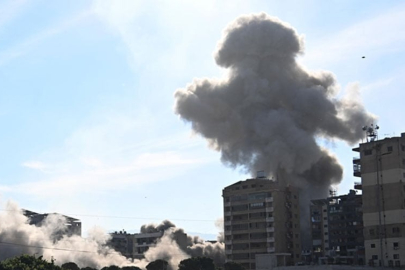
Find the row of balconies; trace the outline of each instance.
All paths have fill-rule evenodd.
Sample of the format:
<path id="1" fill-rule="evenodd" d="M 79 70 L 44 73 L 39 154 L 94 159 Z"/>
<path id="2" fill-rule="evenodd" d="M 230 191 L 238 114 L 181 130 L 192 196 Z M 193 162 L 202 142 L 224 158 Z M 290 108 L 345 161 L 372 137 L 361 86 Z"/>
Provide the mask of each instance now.
<path id="1" fill-rule="evenodd" d="M 267 247 L 262 248 L 251 248 L 248 250 L 252 252 L 257 251 L 261 251 L 265 248 L 266 248 L 268 253 L 272 253 L 275 252 L 275 247 Z M 234 253 L 244 253 L 247 251 L 245 250 L 240 250 L 239 252 L 231 249 L 227 249 L 226 251 L 225 249 L 225 253 L 226 255 L 230 255 Z"/>
<path id="2" fill-rule="evenodd" d="M 274 212 L 274 208 L 272 207 L 266 207 L 264 208 L 258 208 L 250 209 L 231 211 L 225 211 L 224 214 L 226 216 L 231 216 L 233 212 L 234 213 L 242 214 L 245 213 L 258 212 L 263 211 L 263 209 L 267 212 Z"/>

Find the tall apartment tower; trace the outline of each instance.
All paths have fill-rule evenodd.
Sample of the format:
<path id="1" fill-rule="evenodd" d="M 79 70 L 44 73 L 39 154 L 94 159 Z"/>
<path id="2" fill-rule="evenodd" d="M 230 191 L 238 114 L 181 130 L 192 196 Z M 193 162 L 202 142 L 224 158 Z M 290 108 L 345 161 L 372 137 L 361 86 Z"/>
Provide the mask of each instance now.
<path id="1" fill-rule="evenodd" d="M 262 175 L 258 175 L 256 179 L 249 179 L 235 183 L 223 189 L 224 210 L 225 244 L 226 261 L 233 261 L 241 264 L 247 269 L 256 269 L 255 257 L 259 254 L 270 254 L 274 264 L 281 265 L 291 265 L 300 260 L 301 248 L 299 205 L 299 194 L 297 189 L 289 186 L 282 186 L 277 182 L 266 178 Z"/>
<path id="2" fill-rule="evenodd" d="M 361 178 L 361 184 L 356 185 L 362 189 L 364 233 L 365 243 L 366 264 L 377 266 L 388 266 L 405 267 L 405 133 L 401 133 L 401 137 L 395 137 L 378 140 L 376 134 L 376 130 L 372 127 L 364 127 L 367 134 L 367 142 L 360 145 L 352 150 L 361 154 L 360 156 L 353 159 L 354 169 L 354 175 Z"/>

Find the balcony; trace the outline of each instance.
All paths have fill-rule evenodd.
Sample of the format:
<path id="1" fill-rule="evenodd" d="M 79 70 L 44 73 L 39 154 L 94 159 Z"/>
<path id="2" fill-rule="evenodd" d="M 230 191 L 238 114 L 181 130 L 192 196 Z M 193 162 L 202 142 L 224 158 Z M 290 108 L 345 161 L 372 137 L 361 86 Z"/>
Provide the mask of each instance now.
<path id="1" fill-rule="evenodd" d="M 225 235 L 232 235 L 232 233 L 229 229 L 229 231 L 225 231 Z"/>
<path id="2" fill-rule="evenodd" d="M 229 211 L 223 213 L 225 214 L 223 215 L 227 216 L 231 216 L 231 212 Z"/>
<path id="3" fill-rule="evenodd" d="M 225 202 L 224 205 L 224 207 L 227 207 L 231 205 L 231 202 Z"/>
<path id="4" fill-rule="evenodd" d="M 225 245 L 231 245 L 232 244 L 232 240 L 225 240 Z"/>
<path id="5" fill-rule="evenodd" d="M 230 221 L 226 221 L 225 220 L 224 225 L 227 226 L 229 225 L 230 226 L 232 222 Z"/>
<path id="6" fill-rule="evenodd" d="M 266 220 L 266 222 L 274 222 L 274 217 L 267 217 Z"/>
<path id="7" fill-rule="evenodd" d="M 232 254 L 232 250 L 227 250 L 226 249 L 225 254 L 229 255 Z"/>
<path id="8" fill-rule="evenodd" d="M 353 164 L 360 164 L 360 157 L 353 157 Z"/>
<path id="9" fill-rule="evenodd" d="M 273 212 L 274 210 L 274 208 L 272 207 L 267 207 L 265 208 L 266 212 Z"/>
<path id="10" fill-rule="evenodd" d="M 357 177 L 361 177 L 361 165 L 359 164 L 353 164 L 353 175 Z"/>
<path id="11" fill-rule="evenodd" d="M 266 232 L 274 232 L 274 227 L 267 227 L 266 230 Z"/>
<path id="12" fill-rule="evenodd" d="M 267 240 L 267 242 L 274 242 L 274 237 L 268 237 Z"/>
<path id="13" fill-rule="evenodd" d="M 275 252 L 275 248 L 273 247 L 268 247 L 267 250 L 268 253 L 274 253 Z"/>
<path id="14" fill-rule="evenodd" d="M 273 197 L 267 197 L 266 199 L 265 197 L 265 202 L 273 202 Z"/>

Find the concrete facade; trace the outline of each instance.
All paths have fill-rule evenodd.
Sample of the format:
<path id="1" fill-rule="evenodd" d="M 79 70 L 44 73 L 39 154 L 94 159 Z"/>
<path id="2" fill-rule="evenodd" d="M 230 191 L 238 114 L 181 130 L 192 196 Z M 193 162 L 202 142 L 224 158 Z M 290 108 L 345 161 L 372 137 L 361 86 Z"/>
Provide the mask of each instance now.
<path id="1" fill-rule="evenodd" d="M 144 259 L 144 253 L 151 247 L 155 246 L 159 239 L 164 235 L 164 231 L 153 232 L 147 233 L 140 233 L 130 234 L 125 231 L 120 231 L 118 232 L 110 233 L 111 239 L 109 242 L 109 245 L 126 257 L 133 260 L 136 259 Z M 176 240 L 180 245 L 185 246 L 187 245 L 187 234 L 183 233 L 184 234 L 176 234 Z"/>
<path id="2" fill-rule="evenodd" d="M 256 269 L 256 265 L 255 256 L 259 254 L 288 254 L 288 259 L 279 262 L 278 265 L 287 264 L 293 264 L 300 260 L 301 249 L 299 200 L 299 193 L 297 189 L 289 186 L 281 186 L 278 182 L 261 177 L 238 182 L 223 189 L 225 246 L 226 261 L 233 261 L 241 264 L 247 269 Z"/>
<path id="3" fill-rule="evenodd" d="M 311 218 L 312 252 L 312 262 L 321 264 L 326 263 L 334 264 L 361 265 L 365 264 L 364 249 L 363 224 L 362 209 L 362 196 L 355 193 L 357 192 L 351 189 L 348 195 L 332 196 L 325 199 L 311 201 Z"/>
<path id="4" fill-rule="evenodd" d="M 58 240 L 64 236 L 66 235 L 69 236 L 76 235 L 81 236 L 81 221 L 78 219 L 60 214 L 56 213 L 46 213 L 42 214 L 27 210 L 23 210 L 23 214 L 29 219 L 29 223 L 30 225 L 41 226 L 48 216 L 53 215 L 58 215 L 64 218 L 65 222 L 65 227 L 61 230 L 55 233 L 54 238 L 54 240 Z"/>
<path id="5" fill-rule="evenodd" d="M 367 265 L 395 267 L 405 267 L 405 133 L 401 133 L 401 137 L 386 138 L 382 140 L 375 140 L 375 135 L 371 136 L 371 141 L 358 145 L 360 146 L 352 150 L 361 154 L 353 160 L 355 176 L 361 177 L 361 185 L 363 196 L 363 214 L 366 260 Z"/>

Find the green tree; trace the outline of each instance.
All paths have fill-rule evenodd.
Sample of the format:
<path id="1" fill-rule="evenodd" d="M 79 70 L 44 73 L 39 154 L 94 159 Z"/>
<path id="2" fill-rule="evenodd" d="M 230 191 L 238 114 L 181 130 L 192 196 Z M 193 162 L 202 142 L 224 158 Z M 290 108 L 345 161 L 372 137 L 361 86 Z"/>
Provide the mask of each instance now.
<path id="1" fill-rule="evenodd" d="M 159 259 L 149 263 L 146 267 L 147 270 L 167 270 L 168 268 L 168 262 L 164 260 Z"/>
<path id="2" fill-rule="evenodd" d="M 80 270 L 80 269 L 76 263 L 72 262 L 69 262 L 62 264 L 61 267 L 63 270 Z"/>
<path id="3" fill-rule="evenodd" d="M 245 270 L 245 269 L 241 264 L 234 262 L 226 262 L 224 265 L 223 269 L 226 270 Z"/>
<path id="4" fill-rule="evenodd" d="M 5 261 L 0 262 L 0 270 L 61 270 L 60 266 L 55 265 L 53 260 L 49 262 L 45 260 L 41 256 L 37 258 L 35 256 L 27 255 L 23 255 L 16 257 L 4 260 Z"/>
<path id="5" fill-rule="evenodd" d="M 99 270 L 94 268 L 88 267 L 83 267 L 85 268 L 81 268 L 81 270 Z"/>
<path id="6" fill-rule="evenodd" d="M 141 268 L 134 266 L 126 266 L 122 267 L 122 270 L 143 270 Z"/>
<path id="7" fill-rule="evenodd" d="M 213 260 L 209 258 L 205 257 L 195 257 L 193 258 L 185 259 L 179 263 L 179 270 L 215 270 L 215 266 Z"/>
<path id="8" fill-rule="evenodd" d="M 121 268 L 117 266 L 113 265 L 107 267 L 104 267 L 100 270 L 121 270 Z"/>

